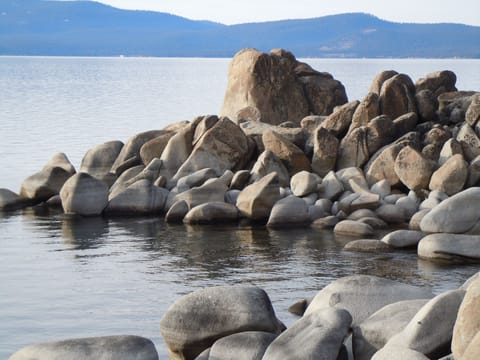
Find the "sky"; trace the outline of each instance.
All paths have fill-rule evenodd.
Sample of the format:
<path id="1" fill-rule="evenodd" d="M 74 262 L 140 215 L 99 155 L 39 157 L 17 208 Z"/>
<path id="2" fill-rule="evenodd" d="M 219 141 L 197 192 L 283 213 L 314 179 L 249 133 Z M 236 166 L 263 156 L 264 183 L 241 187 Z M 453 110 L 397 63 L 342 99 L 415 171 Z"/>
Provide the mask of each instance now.
<path id="1" fill-rule="evenodd" d="M 386 20 L 398 22 L 432 23 L 447 22 L 480 26 L 480 0 L 404 0 L 400 1 L 378 0 L 238 0 L 234 1 L 222 0 L 96 0 L 116 7 L 128 9 L 150 10 L 170 13 L 192 19 L 201 20 L 209 20 L 229 24 L 303 18 L 310 18 L 342 13 L 355 12 L 369 13 Z"/>

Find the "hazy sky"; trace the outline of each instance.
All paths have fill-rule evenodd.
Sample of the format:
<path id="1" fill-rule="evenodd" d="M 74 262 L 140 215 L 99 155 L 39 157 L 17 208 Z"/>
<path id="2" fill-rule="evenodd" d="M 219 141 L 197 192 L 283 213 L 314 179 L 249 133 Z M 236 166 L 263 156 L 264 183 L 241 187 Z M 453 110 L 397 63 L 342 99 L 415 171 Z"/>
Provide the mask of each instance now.
<path id="1" fill-rule="evenodd" d="M 193 19 L 203 19 L 215 21 L 227 24 L 297 18 L 308 18 L 348 12 L 366 12 L 387 20 L 399 22 L 415 22 L 428 23 L 447 22 L 462 23 L 480 26 L 480 0 L 405 0 L 399 1 L 383 0 L 235 0 L 108 0 L 98 0 L 102 2 L 117 7 L 128 9 L 144 9 L 171 13 Z"/>

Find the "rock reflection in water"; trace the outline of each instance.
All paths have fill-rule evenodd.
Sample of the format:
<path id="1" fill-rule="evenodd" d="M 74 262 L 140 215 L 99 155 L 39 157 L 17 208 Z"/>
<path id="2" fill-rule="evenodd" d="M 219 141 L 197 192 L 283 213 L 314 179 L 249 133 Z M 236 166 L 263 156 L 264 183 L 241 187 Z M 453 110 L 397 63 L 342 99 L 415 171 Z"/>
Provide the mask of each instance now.
<path id="1" fill-rule="evenodd" d="M 71 216 L 65 215 L 62 219 L 61 228 L 63 241 L 67 244 L 71 244 L 75 250 L 85 250 L 99 247 L 103 242 L 104 238 L 109 232 L 109 224 L 107 220 L 101 217 L 89 217 Z"/>

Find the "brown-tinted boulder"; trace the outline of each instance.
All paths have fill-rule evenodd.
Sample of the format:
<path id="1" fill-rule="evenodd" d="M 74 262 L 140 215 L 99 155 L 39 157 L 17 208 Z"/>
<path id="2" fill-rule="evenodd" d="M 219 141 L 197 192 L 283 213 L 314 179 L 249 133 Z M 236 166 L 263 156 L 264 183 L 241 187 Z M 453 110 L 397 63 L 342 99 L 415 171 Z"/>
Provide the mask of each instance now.
<path id="1" fill-rule="evenodd" d="M 274 131 L 280 134 L 296 145 L 300 148 L 304 148 L 306 141 L 308 137 L 308 131 L 300 127 L 290 128 L 272 125 L 265 123 L 249 121 L 245 121 L 247 122 L 240 123 L 239 126 L 244 133 L 249 137 L 255 140 L 260 139 L 260 144 L 263 132 L 269 129 Z M 259 147 L 262 152 L 264 150 Z"/>
<path id="2" fill-rule="evenodd" d="M 370 154 L 374 153 L 383 146 L 389 144 L 393 139 L 395 135 L 395 127 L 391 119 L 388 116 L 382 115 L 373 119 L 368 123 L 367 128 L 367 146 Z"/>
<path id="3" fill-rule="evenodd" d="M 47 200 L 51 197 L 58 194 L 63 185 L 72 174 L 61 167 L 52 167 L 50 168 L 46 168 L 28 177 L 22 182 L 19 194 L 22 197 L 28 198 L 34 203 L 39 203 Z"/>
<path id="4" fill-rule="evenodd" d="M 152 159 L 156 158 L 160 158 L 171 137 L 175 136 L 175 132 L 169 131 L 163 131 L 165 132 L 158 136 L 153 139 L 148 141 L 144 144 L 142 146 L 140 150 L 140 156 L 144 165 L 147 165 Z"/>
<path id="5" fill-rule="evenodd" d="M 230 64 L 227 88 L 222 108 L 221 115 L 236 119 L 240 110 L 250 107 L 256 108 L 261 115 L 261 121 L 276 125 L 289 120 L 299 124 L 302 118 L 312 113 L 320 115 L 327 115 L 332 108 L 347 101 L 343 85 L 329 76 L 317 72 L 307 65 L 298 62 L 292 54 L 283 50 L 274 50 L 269 54 L 263 53 L 253 49 L 243 49 L 235 55 Z M 316 108 L 310 108 L 310 104 Z M 259 118 L 258 114 L 254 117 Z"/>
<path id="6" fill-rule="evenodd" d="M 466 351 L 470 344 L 480 333 L 480 279 L 478 276 L 468 287 L 465 296 L 459 309 L 453 332 L 452 347 L 452 351 L 455 359 L 463 359 Z M 476 356 L 480 355 L 480 347 L 477 347 L 476 351 Z M 477 339 L 476 344 L 478 346 L 479 343 Z M 469 358 L 474 360 L 474 357 Z"/>
<path id="7" fill-rule="evenodd" d="M 463 155 L 463 152 L 461 144 L 459 142 L 452 138 L 451 138 L 445 142 L 441 149 L 438 161 L 438 163 L 440 166 L 444 164 L 450 157 L 454 155 L 459 154 Z"/>
<path id="8" fill-rule="evenodd" d="M 449 92 L 457 90 L 455 86 L 456 82 L 456 75 L 451 71 L 446 70 L 442 71 L 438 71 L 427 74 L 425 77 L 418 79 L 415 83 L 415 87 L 417 92 L 424 90 L 428 90 L 432 92 L 437 97 L 441 94 L 445 92 Z"/>
<path id="9" fill-rule="evenodd" d="M 472 99 L 470 105 L 467 110 L 466 114 L 465 119 L 469 125 L 473 127 L 477 124 L 480 119 L 480 93 L 478 93 L 474 95 L 473 94 Z"/>
<path id="10" fill-rule="evenodd" d="M 379 95 L 371 91 L 359 104 L 354 113 L 352 117 L 352 121 L 350 126 L 349 131 L 350 132 L 357 128 L 361 126 L 366 126 L 371 120 L 380 115 L 379 99 Z"/>
<path id="11" fill-rule="evenodd" d="M 317 128 L 327 117 L 328 116 L 313 115 L 309 115 L 307 116 L 301 120 L 300 126 L 304 129 L 308 131 L 309 133 L 313 134 Z"/>
<path id="12" fill-rule="evenodd" d="M 435 121 L 437 117 L 436 112 L 438 108 L 439 104 L 437 98 L 433 92 L 427 89 L 425 90 L 421 90 L 415 93 L 415 98 L 416 104 L 420 121 L 422 122 L 431 121 Z"/>
<path id="13" fill-rule="evenodd" d="M 468 163 L 464 159 L 462 155 L 458 154 L 448 159 L 438 170 L 433 173 L 430 181 L 429 188 L 432 190 L 438 190 L 445 193 L 450 196 L 460 192 L 464 187 L 468 174 Z"/>
<path id="14" fill-rule="evenodd" d="M 380 95 L 381 89 L 385 81 L 393 77 L 399 73 L 393 70 L 388 70 L 380 73 L 376 75 L 376 76 L 373 80 L 370 88 L 370 92 Z"/>
<path id="15" fill-rule="evenodd" d="M 211 168 L 220 176 L 227 170 L 235 169 L 245 164 L 250 159 L 246 159 L 249 149 L 247 137 L 238 126 L 227 118 L 221 118 L 216 122 L 214 126 L 207 130 L 197 143 L 189 156 L 171 180 L 177 180 L 184 176 L 204 168 Z"/>
<path id="16" fill-rule="evenodd" d="M 414 93 L 415 89 L 412 81 L 408 75 L 402 74 L 398 74 L 383 83 L 380 94 L 380 113 L 386 115 L 393 119 L 410 112 L 416 112 Z"/>
<path id="17" fill-rule="evenodd" d="M 252 169 L 250 173 L 250 182 L 254 182 L 259 180 L 268 174 L 275 172 L 277 173 L 278 181 L 280 186 L 285 187 L 289 186 L 290 182 L 290 177 L 287 169 L 281 160 L 270 150 L 267 150 L 260 154 Z"/>
<path id="18" fill-rule="evenodd" d="M 368 131 L 367 127 L 359 127 L 348 133 L 342 140 L 339 147 L 339 155 L 337 161 L 337 169 L 342 169 L 350 167 L 361 167 L 369 160 L 369 151 L 367 143 Z"/>
<path id="19" fill-rule="evenodd" d="M 314 137 L 314 150 L 312 158 L 312 163 L 311 165 L 314 172 L 322 177 L 326 175 L 330 171 L 335 169 L 335 164 L 337 160 L 339 142 L 337 138 L 331 133 L 326 129 L 322 127 L 318 127 L 315 132 Z"/>
<path id="20" fill-rule="evenodd" d="M 187 159 L 192 151 L 192 146 L 195 124 L 189 123 L 188 125 L 184 126 L 176 132 L 174 136 L 170 138 L 165 148 L 162 153 L 161 158 L 163 165 L 160 174 L 170 180 Z"/>
<path id="21" fill-rule="evenodd" d="M 319 126 L 324 128 L 332 132 L 336 136 L 343 136 L 351 125 L 353 115 L 355 111 L 359 104 L 359 100 L 356 100 L 335 108 L 332 114 L 327 117 Z"/>
<path id="22" fill-rule="evenodd" d="M 402 136 L 407 133 L 414 130 L 415 129 L 418 122 L 418 117 L 416 113 L 412 112 L 411 112 L 401 116 L 396 119 L 393 120 L 394 129 L 396 138 L 397 137 Z"/>
<path id="23" fill-rule="evenodd" d="M 472 101 L 473 96 L 477 92 L 469 91 L 456 91 L 443 93 L 438 97 L 439 106 L 438 111 L 440 119 L 443 123 L 460 123 L 465 121 L 466 113 Z"/>
<path id="24" fill-rule="evenodd" d="M 237 199 L 236 205 L 240 212 L 241 216 L 251 219 L 258 220 L 266 220 L 270 215 L 271 210 L 273 206 L 280 198 L 280 193 L 277 173 L 273 172 L 265 176 L 258 181 L 246 187 L 242 190 Z"/>
<path id="25" fill-rule="evenodd" d="M 475 158 L 480 155 L 480 139 L 477 135 L 473 129 L 468 123 L 464 123 L 457 134 L 456 139 L 460 144 L 462 148 L 465 157 L 467 161 L 471 161 Z"/>
<path id="26" fill-rule="evenodd" d="M 310 162 L 303 151 L 283 136 L 271 130 L 266 130 L 262 137 L 263 142 L 266 150 L 270 150 L 283 162 L 291 176 L 300 171 L 305 170 L 310 172 L 311 170 Z"/>
<path id="27" fill-rule="evenodd" d="M 435 169 L 436 164 L 432 161 L 423 156 L 420 152 L 409 146 L 407 146 L 399 152 L 395 160 L 394 170 L 401 182 L 411 190 L 416 191 L 423 189 L 427 189 L 433 172 Z"/>

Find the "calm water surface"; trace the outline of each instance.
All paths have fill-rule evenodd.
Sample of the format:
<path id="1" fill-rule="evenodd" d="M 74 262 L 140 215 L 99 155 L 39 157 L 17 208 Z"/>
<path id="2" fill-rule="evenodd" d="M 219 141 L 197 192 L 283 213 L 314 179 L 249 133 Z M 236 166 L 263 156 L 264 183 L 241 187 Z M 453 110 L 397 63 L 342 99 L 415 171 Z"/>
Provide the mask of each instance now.
<path id="1" fill-rule="evenodd" d="M 341 251 L 348 239 L 333 237 L 331 233 L 308 228 L 275 230 L 237 226 L 197 227 L 165 225 L 161 218 L 82 219 L 67 217 L 60 213 L 29 209 L 0 217 L 0 358 L 6 358 L 17 349 L 30 343 L 76 337 L 118 334 L 134 334 L 151 338 L 155 343 L 162 359 L 167 357 L 159 331 L 159 320 L 167 308 L 181 295 L 206 286 L 232 284 L 255 284 L 266 290 L 280 319 L 290 325 L 296 318 L 287 312 L 287 307 L 300 298 L 312 296 L 333 279 L 358 273 L 382 276 L 430 288 L 436 293 L 459 286 L 468 277 L 480 269 L 476 266 L 441 266 L 418 260 L 414 252 L 406 251 L 383 255 L 359 254 Z M 174 121 L 192 119 L 195 115 L 218 113 L 222 103 L 229 59 L 215 59 L 9 58 L 0 56 L 0 118 L 2 123 L 0 147 L 0 186 L 17 191 L 23 178 L 39 170 L 55 151 L 64 151 L 77 167 L 85 151 L 96 144 L 115 139 L 126 141 L 131 135 L 146 130 L 160 128 Z M 350 99 L 362 98 L 367 92 L 373 77 L 382 70 L 391 69 L 407 73 L 414 79 L 436 70 L 450 69 L 456 72 L 460 90 L 480 90 L 480 60 L 332 60 L 308 59 L 317 70 L 330 72 L 345 85 Z"/>

